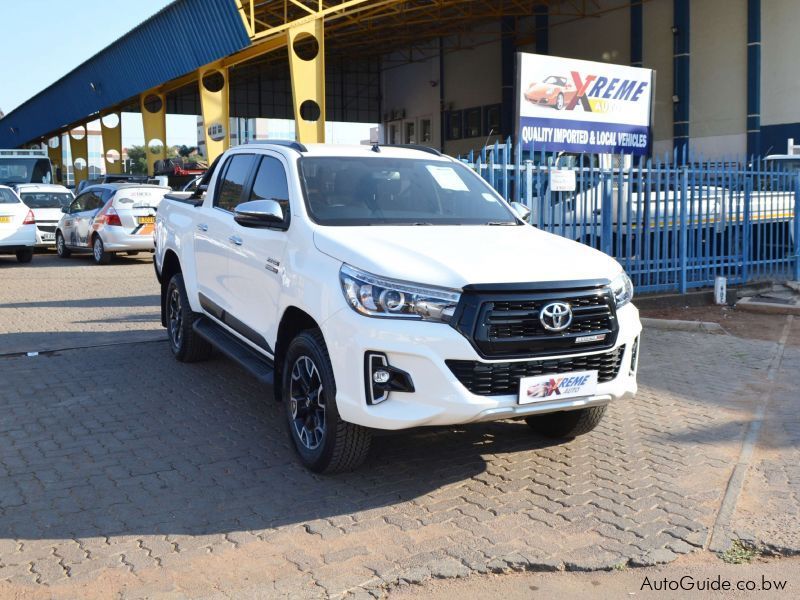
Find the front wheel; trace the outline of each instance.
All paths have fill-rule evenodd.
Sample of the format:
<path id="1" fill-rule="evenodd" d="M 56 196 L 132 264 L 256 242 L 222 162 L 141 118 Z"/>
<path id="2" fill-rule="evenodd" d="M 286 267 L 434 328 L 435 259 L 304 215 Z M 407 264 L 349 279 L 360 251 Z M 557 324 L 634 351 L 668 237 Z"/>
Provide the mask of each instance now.
<path id="1" fill-rule="evenodd" d="M 559 93 L 556 100 L 556 109 L 560 111 L 564 108 L 564 98 L 563 94 Z"/>
<path id="2" fill-rule="evenodd" d="M 32 247 L 27 247 L 16 252 L 16 257 L 19 263 L 30 263 L 32 260 L 34 252 Z"/>
<path id="3" fill-rule="evenodd" d="M 64 238 L 62 233 L 58 232 L 56 235 L 56 247 L 57 255 L 61 258 L 70 258 L 71 252 L 66 246 Z"/>
<path id="4" fill-rule="evenodd" d="M 282 396 L 284 400 L 289 435 L 302 462 L 308 469 L 321 473 L 332 473 L 352 470 L 358 467 L 368 455 L 372 435 L 368 429 L 344 421 L 340 418 L 336 404 L 336 387 L 332 366 L 321 331 L 315 329 L 303 332 L 292 340 L 285 355 L 282 381 Z"/>
<path id="5" fill-rule="evenodd" d="M 606 405 L 569 411 L 562 411 L 527 417 L 524 421 L 536 432 L 546 437 L 555 438 L 572 438 L 590 432 L 598 425 L 606 411 Z"/>
<path id="6" fill-rule="evenodd" d="M 113 255 L 105 251 L 103 242 L 99 235 L 96 235 L 93 242 L 93 257 L 96 264 L 101 265 L 106 265 L 111 262 Z"/>

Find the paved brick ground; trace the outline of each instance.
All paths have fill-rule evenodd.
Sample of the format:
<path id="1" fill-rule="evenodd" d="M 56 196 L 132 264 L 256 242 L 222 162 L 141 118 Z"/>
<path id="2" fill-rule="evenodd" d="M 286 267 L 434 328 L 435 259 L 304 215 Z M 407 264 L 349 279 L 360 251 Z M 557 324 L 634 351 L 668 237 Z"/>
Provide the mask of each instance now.
<path id="1" fill-rule="evenodd" d="M 196 366 L 174 363 L 164 341 L 137 341 L 135 336 L 157 330 L 157 311 L 143 301 L 157 293 L 154 279 L 147 283 L 150 262 L 139 264 L 88 269 L 78 274 L 99 299 L 76 316 L 71 305 L 77 289 L 52 284 L 46 317 L 55 331 L 81 332 L 82 320 L 105 322 L 117 345 L 66 349 L 34 357 L 0 356 L 0 595 L 25 592 L 34 597 L 101 597 L 117 592 L 123 597 L 308 597 L 379 594 L 394 583 L 509 569 L 603 569 L 668 562 L 705 545 L 748 419 L 750 406 L 777 346 L 773 343 L 702 334 L 648 332 L 643 341 L 639 397 L 614 405 L 600 427 L 590 435 L 560 446 L 533 435 L 524 424 L 508 422 L 383 436 L 376 440 L 371 459 L 358 473 L 321 478 L 305 471 L 295 461 L 279 410 L 266 391 L 230 362 L 218 358 Z M 62 266 L 38 255 L 32 268 L 9 268 L 13 283 L 0 289 L 0 333 L 27 334 L 36 347 L 44 347 L 36 287 L 25 274 L 60 278 Z M 115 314 L 140 314 L 136 329 L 115 325 Z M 98 331 L 103 337 L 74 338 L 90 347 L 94 339 L 107 343 L 109 331 Z M 798 383 L 797 369 L 784 375 L 788 386 Z M 61 307 L 60 290 L 70 289 Z M 796 467 L 785 471 L 796 482 Z"/>

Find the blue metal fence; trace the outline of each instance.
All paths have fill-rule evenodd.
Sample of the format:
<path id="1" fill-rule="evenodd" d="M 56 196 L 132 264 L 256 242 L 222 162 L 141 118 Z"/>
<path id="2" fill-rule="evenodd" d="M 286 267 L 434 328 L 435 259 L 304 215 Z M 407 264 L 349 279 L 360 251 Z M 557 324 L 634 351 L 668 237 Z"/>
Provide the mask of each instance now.
<path id="1" fill-rule="evenodd" d="M 531 208 L 531 223 L 541 229 L 588 244 L 616 258 L 627 271 L 640 291 L 680 291 L 712 285 L 716 276 L 726 276 L 732 285 L 765 278 L 800 278 L 800 172 L 785 169 L 782 165 L 762 160 L 703 161 L 676 155 L 634 162 L 631 157 L 619 157 L 533 153 L 508 141 L 462 158 L 508 200 L 521 202 Z"/>

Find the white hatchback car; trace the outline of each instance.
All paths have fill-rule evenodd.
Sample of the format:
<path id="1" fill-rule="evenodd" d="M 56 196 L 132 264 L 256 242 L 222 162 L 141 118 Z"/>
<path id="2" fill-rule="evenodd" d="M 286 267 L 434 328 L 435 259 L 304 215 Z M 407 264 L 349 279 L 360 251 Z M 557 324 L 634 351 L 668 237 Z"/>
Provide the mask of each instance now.
<path id="1" fill-rule="evenodd" d="M 49 184 L 18 184 L 15 188 L 22 201 L 32 210 L 36 221 L 37 234 L 36 247 L 52 247 L 55 243 L 55 231 L 62 214 L 62 209 L 70 205 L 74 197 L 73 193 L 67 188 L 61 185 Z"/>
<path id="2" fill-rule="evenodd" d="M 36 227 L 33 212 L 25 205 L 11 188 L 0 185 L 0 254 L 15 254 L 19 262 L 26 263 L 32 260 L 34 246 L 36 242 Z"/>
<path id="3" fill-rule="evenodd" d="M 55 237 L 56 248 L 60 258 L 68 258 L 72 252 L 91 252 L 96 264 L 108 264 L 116 253 L 123 252 L 129 255 L 135 255 L 143 251 L 152 252 L 154 248 L 153 235 L 156 211 L 165 194 L 171 191 L 169 187 L 141 184 L 122 183 L 94 185 L 87 188 L 78 195 L 69 206 L 63 209 L 64 213 L 56 228 Z"/>

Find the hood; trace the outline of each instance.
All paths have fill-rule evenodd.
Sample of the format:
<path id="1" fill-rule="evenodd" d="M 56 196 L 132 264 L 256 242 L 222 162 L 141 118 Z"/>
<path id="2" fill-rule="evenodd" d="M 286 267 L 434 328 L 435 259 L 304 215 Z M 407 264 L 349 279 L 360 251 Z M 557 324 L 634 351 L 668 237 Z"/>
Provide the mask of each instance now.
<path id="1" fill-rule="evenodd" d="M 577 280 L 613 279 L 622 269 L 614 259 L 585 245 L 526 226 L 367 226 L 363 227 L 319 227 L 314 234 L 315 245 L 321 252 L 350 265 L 376 275 L 418 283 L 458 289 L 470 284 L 545 282 L 561 282 Z"/>

